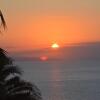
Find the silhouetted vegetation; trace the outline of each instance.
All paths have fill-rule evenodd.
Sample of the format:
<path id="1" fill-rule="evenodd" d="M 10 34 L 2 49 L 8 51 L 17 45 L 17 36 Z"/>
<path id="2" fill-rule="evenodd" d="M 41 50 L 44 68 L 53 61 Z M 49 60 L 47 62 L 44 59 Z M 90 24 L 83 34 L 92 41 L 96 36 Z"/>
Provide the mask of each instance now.
<path id="1" fill-rule="evenodd" d="M 20 99 L 25 100 L 41 100 L 42 98 L 41 99 L 41 94 L 38 88 L 34 85 L 33 85 L 29 82 L 27 82 L 21 79 L 20 74 L 21 76 L 21 72 L 20 69 L 16 66 L 13 65 L 13 60 L 7 56 L 5 51 L 4 50 L 0 48 L 0 100 L 22 100 Z"/>
<path id="2" fill-rule="evenodd" d="M 15 77 L 17 75 L 21 75 L 21 73 L 19 69 L 17 68 L 19 67 L 13 66 L 12 59 L 8 57 L 7 58 L 6 52 L 2 49 L 0 47 L 0 100 L 4 99 L 6 96 L 8 91 L 6 91 L 6 86 L 7 88 L 6 82 L 11 79 L 8 77 Z"/>
<path id="3" fill-rule="evenodd" d="M 29 82 L 25 81 L 21 79 L 21 70 L 17 67 L 19 66 L 15 66 L 13 63 L 13 60 L 9 57 L 7 56 L 7 52 L 1 48 L 0 49 L 0 100 L 40 100 L 42 99 L 40 91 L 37 87 Z M 4 18 L 1 11 L 0 10 L 1 24 L 1 26 L 2 24 L 5 30 L 6 24 Z"/>
<path id="4" fill-rule="evenodd" d="M 0 9 L 0 16 L 1 20 L 1 24 L 0 28 L 2 25 L 5 30 L 6 27 L 6 22 L 5 21 L 2 13 Z"/>

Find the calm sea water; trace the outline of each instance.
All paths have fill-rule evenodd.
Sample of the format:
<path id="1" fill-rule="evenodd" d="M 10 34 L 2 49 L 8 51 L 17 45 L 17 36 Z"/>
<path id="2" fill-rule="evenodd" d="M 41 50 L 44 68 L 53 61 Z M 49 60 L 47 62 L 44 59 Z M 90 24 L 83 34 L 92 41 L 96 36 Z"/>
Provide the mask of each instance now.
<path id="1" fill-rule="evenodd" d="M 44 100 L 100 100 L 100 61 L 93 60 L 87 61 L 68 61 L 70 62 L 64 61 L 49 61 L 43 62 L 35 61 L 37 62 L 27 61 L 23 62 L 16 61 L 16 64 L 20 66 L 20 68 L 24 71 L 23 76 L 23 78 L 32 82 L 36 84 L 40 90 L 41 90 L 42 94 Z"/>

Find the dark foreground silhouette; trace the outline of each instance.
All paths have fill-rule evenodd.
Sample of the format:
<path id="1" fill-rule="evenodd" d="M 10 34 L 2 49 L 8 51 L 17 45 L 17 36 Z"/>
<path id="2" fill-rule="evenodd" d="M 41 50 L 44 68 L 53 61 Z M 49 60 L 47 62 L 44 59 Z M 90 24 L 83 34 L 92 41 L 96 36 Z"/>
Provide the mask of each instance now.
<path id="1" fill-rule="evenodd" d="M 37 87 L 29 82 L 27 82 L 21 79 L 21 72 L 19 68 L 18 67 L 18 66 L 13 65 L 13 60 L 9 57 L 7 56 L 7 52 L 5 51 L 1 48 L 0 49 L 0 100 L 40 100 L 42 99 L 40 91 Z M 0 9 L 0 17 L 1 21 L 0 25 L 1 23 L 0 30 L 2 25 L 5 30 L 6 26 L 6 22 L 5 21 L 2 13 Z"/>
<path id="2" fill-rule="evenodd" d="M 2 13 L 0 9 L 0 15 L 1 21 L 0 25 L 1 23 L 0 27 L 0 29 L 2 25 L 5 30 L 6 26 L 6 23 Z M 1 31 L 0 30 L 0 32 L 1 32 Z"/>
<path id="3" fill-rule="evenodd" d="M 29 82 L 25 81 L 21 79 L 21 72 L 19 68 L 17 67 L 19 66 L 14 66 L 13 64 L 13 60 L 7 56 L 6 50 L 5 52 L 4 50 L 0 48 L 0 100 L 42 100 L 41 94 L 39 89 L 34 85 Z"/>

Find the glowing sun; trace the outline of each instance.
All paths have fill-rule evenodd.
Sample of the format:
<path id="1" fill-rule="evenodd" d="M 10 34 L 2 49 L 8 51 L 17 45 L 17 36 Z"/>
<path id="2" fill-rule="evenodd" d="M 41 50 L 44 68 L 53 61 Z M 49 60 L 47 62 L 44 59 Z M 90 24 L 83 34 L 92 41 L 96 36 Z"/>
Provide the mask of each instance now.
<path id="1" fill-rule="evenodd" d="M 51 45 L 51 48 L 55 49 L 60 47 L 59 46 L 57 43 L 55 43 Z"/>

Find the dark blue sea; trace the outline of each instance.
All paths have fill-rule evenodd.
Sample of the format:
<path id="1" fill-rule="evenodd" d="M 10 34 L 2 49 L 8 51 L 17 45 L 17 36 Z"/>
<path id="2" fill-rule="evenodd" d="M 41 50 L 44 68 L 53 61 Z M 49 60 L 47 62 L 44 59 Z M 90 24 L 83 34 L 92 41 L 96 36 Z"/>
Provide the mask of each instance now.
<path id="1" fill-rule="evenodd" d="M 23 76 L 22 76 L 24 79 L 36 84 L 39 89 L 40 89 L 44 100 L 100 100 L 100 61 L 98 60 L 83 60 L 69 61 L 63 60 L 65 61 L 16 61 L 15 63 L 20 66 L 20 67 L 23 72 Z"/>

